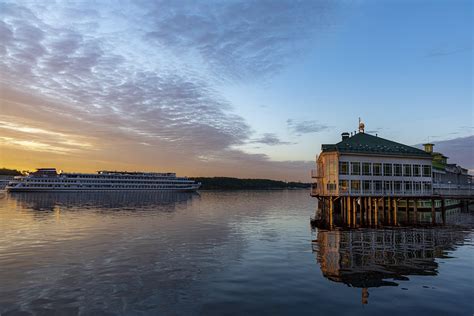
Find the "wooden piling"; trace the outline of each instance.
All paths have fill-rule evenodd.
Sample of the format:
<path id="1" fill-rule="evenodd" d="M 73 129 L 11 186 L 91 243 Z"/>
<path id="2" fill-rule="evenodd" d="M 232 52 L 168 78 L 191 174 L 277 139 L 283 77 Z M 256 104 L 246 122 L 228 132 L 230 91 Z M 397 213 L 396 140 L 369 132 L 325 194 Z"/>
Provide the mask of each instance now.
<path id="1" fill-rule="evenodd" d="M 377 226 L 378 226 L 378 200 L 379 199 L 375 198 L 374 215 L 374 225 Z"/>
<path id="2" fill-rule="evenodd" d="M 363 198 L 364 204 L 364 224 L 367 224 L 367 220 L 368 210 L 367 203 L 368 205 L 367 197 L 365 197 Z"/>
<path id="3" fill-rule="evenodd" d="M 417 221 L 417 199 L 412 200 L 414 201 L 414 222 L 416 225 Z"/>
<path id="4" fill-rule="evenodd" d="M 442 218 L 442 222 L 444 226 L 446 223 L 446 210 L 445 199 L 441 199 L 441 204 Z"/>
<path id="5" fill-rule="evenodd" d="M 352 208 L 353 216 L 353 227 L 356 227 L 357 223 L 357 198 L 353 198 L 353 210 Z"/>
<path id="6" fill-rule="evenodd" d="M 388 216 L 387 220 L 389 225 L 393 224 L 392 223 L 391 216 L 392 218 L 392 200 L 389 196 L 387 199 L 387 218 Z"/>
<path id="7" fill-rule="evenodd" d="M 351 209 L 351 197 L 347 197 L 346 203 L 347 205 L 347 223 L 350 228 L 351 225 L 351 220 L 352 216 Z"/>
<path id="8" fill-rule="evenodd" d="M 405 206 L 405 210 L 406 222 L 409 223 L 409 199 L 405 199 L 406 204 Z"/>
<path id="9" fill-rule="evenodd" d="M 372 225 L 372 200 L 370 196 L 368 199 L 368 224 L 371 225 Z"/>
<path id="10" fill-rule="evenodd" d="M 330 197 L 329 202 L 329 225 L 332 230 L 333 224 L 333 197 Z"/>
<path id="11" fill-rule="evenodd" d="M 435 204 L 435 200 L 433 199 L 431 199 L 431 214 L 432 224 L 435 225 L 436 223 L 436 219 Z"/>
<path id="12" fill-rule="evenodd" d="M 393 200 L 394 205 L 393 216 L 394 225 L 397 226 L 398 226 L 397 218 L 398 206 L 398 201 L 395 197 Z"/>

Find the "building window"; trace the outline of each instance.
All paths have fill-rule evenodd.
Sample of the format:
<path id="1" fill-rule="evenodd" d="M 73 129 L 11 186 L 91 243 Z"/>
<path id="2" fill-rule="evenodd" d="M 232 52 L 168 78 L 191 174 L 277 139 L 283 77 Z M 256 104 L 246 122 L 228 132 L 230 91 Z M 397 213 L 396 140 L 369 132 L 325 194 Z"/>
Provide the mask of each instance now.
<path id="1" fill-rule="evenodd" d="M 391 191 L 391 181 L 384 181 L 384 191 L 385 193 L 389 193 L 390 195 Z"/>
<path id="2" fill-rule="evenodd" d="M 360 162 L 351 162 L 351 175 L 360 175 Z"/>
<path id="3" fill-rule="evenodd" d="M 376 176 L 381 176 L 382 174 L 382 164 L 380 163 L 374 163 L 373 166 L 373 175 Z"/>
<path id="4" fill-rule="evenodd" d="M 362 182 L 363 188 L 363 192 L 366 193 L 371 193 L 372 189 L 372 184 L 370 180 L 363 180 Z"/>
<path id="5" fill-rule="evenodd" d="M 394 181 L 393 187 L 394 191 L 394 193 L 401 193 L 402 191 L 402 182 L 400 181 Z M 401 170 L 401 167 L 400 168 Z"/>
<path id="6" fill-rule="evenodd" d="M 370 176 L 372 174 L 371 169 L 371 163 L 364 162 L 363 164 L 362 162 L 362 175 L 368 175 Z"/>
<path id="7" fill-rule="evenodd" d="M 385 164 L 383 165 L 384 169 L 384 176 L 392 176 L 392 164 Z"/>
<path id="8" fill-rule="evenodd" d="M 423 165 L 423 177 L 430 177 L 432 176 L 432 172 L 431 167 L 430 165 Z"/>
<path id="9" fill-rule="evenodd" d="M 420 193 L 421 191 L 421 182 L 415 182 L 413 183 L 414 185 L 414 192 L 416 193 Z"/>
<path id="10" fill-rule="evenodd" d="M 405 193 L 412 193 L 412 182 L 408 181 L 407 181 L 404 182 L 405 190 L 404 188 Z"/>
<path id="11" fill-rule="evenodd" d="M 336 189 L 336 184 L 334 183 L 327 183 L 327 190 L 330 191 L 335 191 Z"/>
<path id="12" fill-rule="evenodd" d="M 348 175 L 349 173 L 349 169 L 348 162 L 340 161 L 339 164 L 339 174 L 342 175 Z"/>
<path id="13" fill-rule="evenodd" d="M 406 177 L 411 177 L 412 173 L 411 170 L 411 165 L 409 164 L 404 164 L 403 167 L 403 176 Z"/>
<path id="14" fill-rule="evenodd" d="M 426 192 L 431 192 L 432 188 L 432 186 L 431 182 L 423 182 L 423 191 Z"/>
<path id="15" fill-rule="evenodd" d="M 339 188 L 340 192 L 348 192 L 348 181 L 346 180 L 339 180 Z"/>
<path id="16" fill-rule="evenodd" d="M 382 191 L 382 181 L 373 181 L 373 186 L 375 193 L 381 193 Z"/>
<path id="17" fill-rule="evenodd" d="M 421 166 L 419 165 L 413 165 L 413 176 L 418 177 L 422 176 L 421 175 Z"/>
<path id="18" fill-rule="evenodd" d="M 353 193 L 360 192 L 360 180 L 351 180 L 351 193 Z"/>
<path id="19" fill-rule="evenodd" d="M 402 176 L 402 165 L 400 164 L 394 164 L 393 166 L 394 176 Z"/>

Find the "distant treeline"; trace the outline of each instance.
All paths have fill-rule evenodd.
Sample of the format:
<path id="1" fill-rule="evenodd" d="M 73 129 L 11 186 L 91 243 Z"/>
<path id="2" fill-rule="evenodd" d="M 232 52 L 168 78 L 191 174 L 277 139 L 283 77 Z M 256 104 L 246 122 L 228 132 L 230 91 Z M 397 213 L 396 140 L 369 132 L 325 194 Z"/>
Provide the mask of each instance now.
<path id="1" fill-rule="evenodd" d="M 308 188 L 311 186 L 309 183 L 293 182 L 288 182 L 265 179 L 244 179 L 225 177 L 198 177 L 194 178 L 190 178 L 198 182 L 202 183 L 201 189 L 206 190 L 260 190 L 283 189 L 292 189 L 299 188 L 297 189 Z"/>
<path id="2" fill-rule="evenodd" d="M 22 172 L 19 171 L 15 169 L 0 168 L 0 175 L 9 176 L 13 176 L 22 175 Z"/>

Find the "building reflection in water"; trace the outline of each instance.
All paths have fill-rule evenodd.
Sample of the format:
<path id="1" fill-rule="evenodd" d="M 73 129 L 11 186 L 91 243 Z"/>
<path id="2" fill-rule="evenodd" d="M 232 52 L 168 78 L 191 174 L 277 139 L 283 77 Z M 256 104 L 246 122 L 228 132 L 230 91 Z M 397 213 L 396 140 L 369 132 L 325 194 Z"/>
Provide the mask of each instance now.
<path id="1" fill-rule="evenodd" d="M 69 208 L 96 208 L 102 210 L 142 210 L 153 209 L 157 207 L 174 205 L 187 202 L 193 198 L 200 196 L 196 193 L 182 192 L 170 192 L 166 191 L 158 192 L 149 192 L 124 191 L 120 192 L 40 192 L 18 193 L 9 193 L 8 198 L 19 204 L 25 209 L 31 209 L 35 211 L 47 211 L 56 212 L 60 209 Z"/>
<path id="2" fill-rule="evenodd" d="M 441 227 L 397 227 L 376 229 L 372 228 L 347 229 L 342 226 L 335 226 L 331 229 L 322 221 L 315 221 L 313 228 L 316 238 L 311 244 L 324 277 L 335 282 L 340 282 L 352 287 L 362 288 L 362 304 L 368 304 L 369 288 L 388 286 L 398 286 L 400 280 L 408 281 L 410 276 L 421 276 L 425 275 L 434 276 L 438 274 L 438 264 L 435 258 L 445 258 L 448 251 L 454 250 L 457 246 L 462 244 L 469 231 L 461 228 L 455 224 Z M 469 214 L 463 213 L 459 210 L 453 210 L 451 221 L 463 221 Z M 468 219 L 472 222 L 472 216 Z"/>

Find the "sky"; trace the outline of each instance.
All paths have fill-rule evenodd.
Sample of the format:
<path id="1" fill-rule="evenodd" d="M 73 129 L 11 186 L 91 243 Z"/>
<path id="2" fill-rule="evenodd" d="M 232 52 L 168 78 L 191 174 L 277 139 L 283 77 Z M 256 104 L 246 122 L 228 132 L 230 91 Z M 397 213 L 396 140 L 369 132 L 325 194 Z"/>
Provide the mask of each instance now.
<path id="1" fill-rule="evenodd" d="M 0 166 L 28 170 L 40 167 L 53 167 L 67 171 L 93 172 L 97 170 L 171 171 L 190 176 L 231 176 L 245 178 L 266 178 L 309 182 L 311 169 L 323 143 L 338 143 L 341 132 L 356 130 L 361 116 L 368 133 L 409 145 L 433 142 L 454 162 L 474 171 L 473 60 L 473 1 L 406 0 L 358 1 L 294 0 L 248 1 L 0 1 Z"/>

